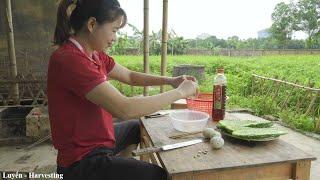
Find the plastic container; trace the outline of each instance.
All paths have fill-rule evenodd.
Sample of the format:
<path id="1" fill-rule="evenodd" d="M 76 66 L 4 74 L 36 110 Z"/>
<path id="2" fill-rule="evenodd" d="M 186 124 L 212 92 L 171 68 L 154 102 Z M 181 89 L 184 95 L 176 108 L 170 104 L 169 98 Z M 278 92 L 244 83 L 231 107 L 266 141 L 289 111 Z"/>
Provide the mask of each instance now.
<path id="1" fill-rule="evenodd" d="M 192 110 L 204 112 L 212 116 L 212 110 L 213 98 L 213 94 L 211 93 L 201 93 L 195 98 L 187 98 L 186 100 L 187 104 L 187 108 L 190 110 Z"/>
<path id="2" fill-rule="evenodd" d="M 210 116 L 207 113 L 198 111 L 188 110 L 178 110 L 180 111 L 176 111 L 172 112 L 169 114 L 170 120 L 174 128 L 175 129 L 179 131 L 186 132 L 190 132 L 201 131 L 206 127 L 208 120 Z"/>

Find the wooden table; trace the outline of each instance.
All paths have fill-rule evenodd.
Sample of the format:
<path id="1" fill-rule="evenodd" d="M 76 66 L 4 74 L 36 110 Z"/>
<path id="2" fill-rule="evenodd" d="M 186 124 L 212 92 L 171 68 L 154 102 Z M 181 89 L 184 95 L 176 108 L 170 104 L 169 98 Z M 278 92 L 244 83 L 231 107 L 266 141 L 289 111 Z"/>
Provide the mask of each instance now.
<path id="1" fill-rule="evenodd" d="M 209 180 L 220 179 L 224 180 L 271 179 L 275 180 L 286 179 L 300 179 L 305 180 L 310 179 L 310 173 L 311 161 L 317 158 L 281 140 L 277 140 L 266 142 L 247 142 L 225 137 L 224 136 L 225 144 L 220 150 L 213 150 L 210 146 L 208 142 L 168 151 L 142 156 L 140 160 L 148 161 L 159 165 L 166 169 L 170 175 L 170 178 L 174 180 L 199 180 L 205 179 Z M 189 136 L 188 138 L 176 139 L 169 138 L 169 136 L 179 134 L 179 132 L 173 129 L 168 116 L 158 117 L 159 118 L 141 119 L 141 147 L 165 145 L 184 141 L 203 136 L 201 134 Z M 249 114 L 236 113 L 227 114 L 225 119 L 258 119 L 260 118 Z M 208 124 L 209 127 L 214 127 L 215 123 L 210 120 Z M 197 156 L 198 152 L 208 151 L 207 155 L 201 152 L 201 156 Z"/>

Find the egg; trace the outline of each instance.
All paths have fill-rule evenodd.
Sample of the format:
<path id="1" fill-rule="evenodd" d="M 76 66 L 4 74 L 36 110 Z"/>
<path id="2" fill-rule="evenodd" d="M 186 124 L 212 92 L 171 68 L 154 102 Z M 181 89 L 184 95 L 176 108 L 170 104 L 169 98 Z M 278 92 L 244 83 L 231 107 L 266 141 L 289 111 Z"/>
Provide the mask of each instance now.
<path id="1" fill-rule="evenodd" d="M 215 149 L 220 149 L 224 144 L 224 139 L 221 137 L 215 136 L 217 137 L 212 137 L 210 140 L 210 142 L 211 146 Z"/>
<path id="2" fill-rule="evenodd" d="M 205 128 L 202 132 L 203 136 L 208 139 L 211 139 L 213 137 L 217 137 L 215 136 L 221 137 L 221 136 L 220 132 L 217 131 L 211 128 Z"/>

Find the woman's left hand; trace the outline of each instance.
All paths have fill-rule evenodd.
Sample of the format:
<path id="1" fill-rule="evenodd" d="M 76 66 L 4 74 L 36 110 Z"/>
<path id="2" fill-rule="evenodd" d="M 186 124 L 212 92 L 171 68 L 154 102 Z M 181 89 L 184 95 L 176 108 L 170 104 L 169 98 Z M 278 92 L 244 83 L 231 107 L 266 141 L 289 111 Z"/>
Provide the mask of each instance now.
<path id="1" fill-rule="evenodd" d="M 171 84 L 172 87 L 176 88 L 185 80 L 191 80 L 195 82 L 197 82 L 196 78 L 192 76 L 184 75 L 180 75 L 182 76 L 173 77 L 170 84 Z"/>

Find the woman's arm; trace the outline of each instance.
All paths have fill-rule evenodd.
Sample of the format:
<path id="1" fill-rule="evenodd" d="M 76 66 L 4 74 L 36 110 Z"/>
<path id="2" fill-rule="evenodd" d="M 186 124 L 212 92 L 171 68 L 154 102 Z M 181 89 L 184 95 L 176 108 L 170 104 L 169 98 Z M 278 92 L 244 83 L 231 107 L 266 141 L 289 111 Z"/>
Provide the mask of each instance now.
<path id="1" fill-rule="evenodd" d="M 160 76 L 143 73 L 132 71 L 131 74 L 131 82 L 133 86 L 149 86 L 166 85 L 172 85 L 173 79 L 174 78 L 164 76 Z"/>
<path id="2" fill-rule="evenodd" d="M 108 75 L 110 78 L 115 79 L 121 82 L 134 86 L 149 86 L 166 85 L 170 85 L 176 88 L 182 83 L 184 79 L 192 80 L 195 81 L 194 77 L 189 77 L 185 76 L 185 77 L 181 76 L 177 77 L 171 77 L 159 76 L 143 73 L 132 71 L 124 67 L 119 64 L 116 64 L 113 69 Z"/>
<path id="3" fill-rule="evenodd" d="M 121 94 L 116 88 L 106 81 L 95 87 L 90 92 L 86 94 L 86 98 L 93 103 L 100 106 L 115 116 L 124 119 L 129 119 L 138 118 L 155 112 L 161 109 L 175 101 L 179 99 L 194 95 L 196 88 L 196 83 L 189 80 L 185 80 L 178 88 L 167 92 L 152 96 L 142 97 L 127 97 Z"/>

